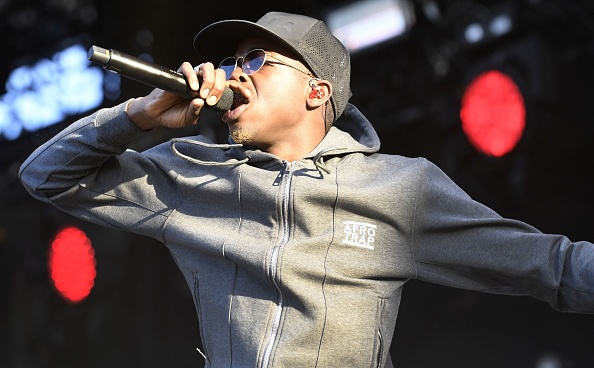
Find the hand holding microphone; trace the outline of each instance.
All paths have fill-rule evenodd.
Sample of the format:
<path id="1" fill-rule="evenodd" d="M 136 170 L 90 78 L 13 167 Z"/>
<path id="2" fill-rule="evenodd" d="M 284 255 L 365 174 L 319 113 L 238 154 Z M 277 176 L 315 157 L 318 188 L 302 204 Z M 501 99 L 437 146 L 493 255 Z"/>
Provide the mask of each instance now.
<path id="1" fill-rule="evenodd" d="M 88 59 L 103 66 L 103 68 L 117 73 L 150 86 L 174 93 L 187 99 L 193 99 L 199 97 L 198 93 L 190 88 L 182 74 L 165 67 L 151 63 L 136 57 L 112 49 L 108 50 L 94 45 L 88 50 Z M 228 110 L 233 102 L 233 92 L 227 87 L 220 99 L 212 108 L 222 111 Z"/>

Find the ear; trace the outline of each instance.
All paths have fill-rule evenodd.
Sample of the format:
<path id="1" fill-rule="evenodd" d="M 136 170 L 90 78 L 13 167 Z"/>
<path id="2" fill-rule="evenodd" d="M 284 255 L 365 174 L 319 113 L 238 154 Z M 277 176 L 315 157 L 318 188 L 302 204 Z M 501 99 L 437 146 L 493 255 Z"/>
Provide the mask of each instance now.
<path id="1" fill-rule="evenodd" d="M 315 79 L 311 79 L 309 83 L 310 90 L 307 99 L 307 108 L 314 109 L 325 104 L 330 98 L 332 94 L 332 85 L 329 81 L 325 80 Z"/>

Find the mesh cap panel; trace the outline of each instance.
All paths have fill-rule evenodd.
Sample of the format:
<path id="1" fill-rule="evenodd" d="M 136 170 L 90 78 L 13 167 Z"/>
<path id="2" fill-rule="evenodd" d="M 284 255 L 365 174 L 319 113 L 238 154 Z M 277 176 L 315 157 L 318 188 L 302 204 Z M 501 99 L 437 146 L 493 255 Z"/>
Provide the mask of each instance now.
<path id="1" fill-rule="evenodd" d="M 332 35 L 323 22 L 320 21 L 314 25 L 302 40 L 298 43 L 298 52 L 314 73 L 319 78 L 327 80 L 332 83 L 333 89 L 331 100 L 335 115 L 335 119 L 341 115 L 347 103 L 351 96 L 350 85 L 350 60 L 349 55 L 341 42 Z"/>

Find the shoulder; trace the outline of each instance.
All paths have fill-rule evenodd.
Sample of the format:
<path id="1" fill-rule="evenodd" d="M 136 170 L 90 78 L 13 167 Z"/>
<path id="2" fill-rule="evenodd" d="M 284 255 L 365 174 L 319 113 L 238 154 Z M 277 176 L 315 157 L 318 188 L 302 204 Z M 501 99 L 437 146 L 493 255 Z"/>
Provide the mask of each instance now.
<path id="1" fill-rule="evenodd" d="M 436 166 L 425 158 L 421 157 L 408 157 L 399 155 L 379 153 L 368 154 L 362 153 L 353 154 L 351 160 L 351 164 L 359 165 L 362 167 L 371 167 L 380 170 L 385 170 L 386 173 L 393 173 L 407 171 L 413 172 L 418 171 L 423 171 L 428 169 L 428 167 L 434 167 Z"/>

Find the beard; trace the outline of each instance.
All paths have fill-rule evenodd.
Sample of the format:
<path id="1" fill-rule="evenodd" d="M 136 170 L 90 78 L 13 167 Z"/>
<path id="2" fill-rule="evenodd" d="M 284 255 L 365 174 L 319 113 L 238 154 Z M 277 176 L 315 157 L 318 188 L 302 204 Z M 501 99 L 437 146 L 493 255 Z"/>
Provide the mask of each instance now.
<path id="1" fill-rule="evenodd" d="M 251 143 L 256 135 L 256 129 L 234 128 L 230 130 L 230 134 L 234 142 L 241 144 L 247 144 Z"/>

